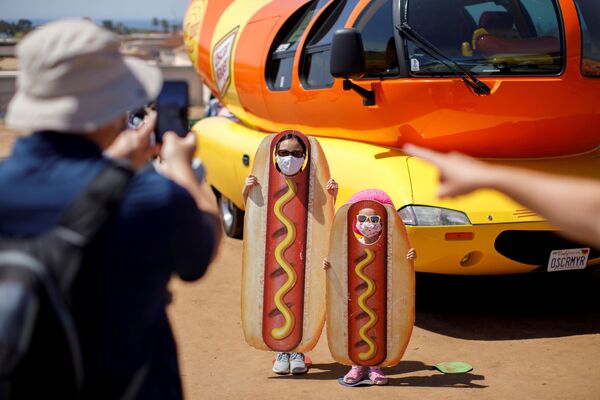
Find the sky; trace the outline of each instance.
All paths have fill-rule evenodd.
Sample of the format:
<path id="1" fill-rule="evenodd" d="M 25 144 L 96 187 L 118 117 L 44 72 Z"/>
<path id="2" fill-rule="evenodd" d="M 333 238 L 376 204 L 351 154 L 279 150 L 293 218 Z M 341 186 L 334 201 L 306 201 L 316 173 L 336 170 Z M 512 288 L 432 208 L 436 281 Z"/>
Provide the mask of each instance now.
<path id="1" fill-rule="evenodd" d="M 95 19 L 110 19 L 114 20 L 137 19 L 150 19 L 154 17 L 171 20 L 181 20 L 187 7 L 189 0 L 0 0 L 0 19 L 6 19 L 10 20 L 22 18 L 33 20 L 38 19 L 54 19 L 66 17 L 89 17 Z"/>

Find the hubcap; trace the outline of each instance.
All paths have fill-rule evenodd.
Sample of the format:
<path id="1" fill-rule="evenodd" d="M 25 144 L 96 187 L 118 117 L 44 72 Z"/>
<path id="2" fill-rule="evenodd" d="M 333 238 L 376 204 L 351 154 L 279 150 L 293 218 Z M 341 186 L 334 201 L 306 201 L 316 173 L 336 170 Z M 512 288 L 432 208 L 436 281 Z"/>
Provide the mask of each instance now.
<path id="1" fill-rule="evenodd" d="M 233 208 L 234 206 L 230 199 L 224 196 L 221 196 L 221 208 L 223 223 L 226 229 L 229 230 L 233 223 Z"/>

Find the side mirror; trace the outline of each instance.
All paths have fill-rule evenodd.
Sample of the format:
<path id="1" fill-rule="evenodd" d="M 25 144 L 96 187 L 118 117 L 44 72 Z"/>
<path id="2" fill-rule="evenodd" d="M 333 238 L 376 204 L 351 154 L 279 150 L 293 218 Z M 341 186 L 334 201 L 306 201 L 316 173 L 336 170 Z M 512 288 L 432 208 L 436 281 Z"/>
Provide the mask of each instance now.
<path id="1" fill-rule="evenodd" d="M 340 78 L 358 78 L 365 74 L 365 59 L 362 38 L 360 33 L 357 29 L 351 28 L 344 28 L 336 31 L 333 37 L 331 47 L 330 72 L 333 77 Z"/>
<path id="2" fill-rule="evenodd" d="M 333 77 L 344 79 L 343 84 L 343 90 L 352 90 L 362 97 L 364 106 L 371 106 L 375 105 L 375 94 L 374 90 L 368 90 L 350 81 L 350 79 L 359 78 L 366 74 L 364 49 L 361 34 L 357 29 L 351 28 L 345 28 L 336 31 L 333 37 L 331 47 L 330 68 L 330 72 Z"/>

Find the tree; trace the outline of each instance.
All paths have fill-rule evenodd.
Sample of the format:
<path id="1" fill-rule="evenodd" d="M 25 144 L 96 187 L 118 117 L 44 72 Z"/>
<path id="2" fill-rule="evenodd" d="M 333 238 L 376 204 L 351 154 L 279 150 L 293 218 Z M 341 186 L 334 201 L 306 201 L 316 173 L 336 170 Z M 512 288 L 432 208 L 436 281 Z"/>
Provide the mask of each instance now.
<path id="1" fill-rule="evenodd" d="M 166 18 L 161 20 L 161 24 L 163 31 L 163 32 L 168 33 L 169 31 L 169 23 Z"/>
<path id="2" fill-rule="evenodd" d="M 8 36 L 13 36 L 14 34 L 14 29 L 12 24 L 6 21 L 2 20 L 0 20 L 0 34 L 5 34 Z"/>
<path id="3" fill-rule="evenodd" d="M 129 28 L 126 26 L 121 22 L 117 23 L 115 30 L 118 34 L 123 35 L 129 34 L 130 32 Z"/>
<path id="4" fill-rule="evenodd" d="M 27 19 L 19 19 L 15 25 L 15 29 L 16 31 L 25 33 L 31 31 L 33 27 L 33 25 L 31 21 Z"/>
<path id="5" fill-rule="evenodd" d="M 114 29 L 113 22 L 112 20 L 102 20 L 102 25 L 104 28 L 112 31 Z"/>
<path id="6" fill-rule="evenodd" d="M 159 24 L 159 19 L 157 17 L 153 17 L 152 20 L 152 25 L 155 29 L 156 30 L 158 28 Z"/>

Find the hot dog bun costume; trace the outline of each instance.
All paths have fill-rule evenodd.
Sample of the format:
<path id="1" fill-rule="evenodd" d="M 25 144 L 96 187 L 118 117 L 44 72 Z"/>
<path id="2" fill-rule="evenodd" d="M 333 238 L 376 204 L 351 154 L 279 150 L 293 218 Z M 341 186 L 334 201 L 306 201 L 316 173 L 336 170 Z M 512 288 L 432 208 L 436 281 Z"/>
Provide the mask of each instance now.
<path id="1" fill-rule="evenodd" d="M 244 232 L 242 291 L 242 322 L 245 338 L 248 344 L 258 349 L 286 352 L 304 352 L 312 349 L 318 341 L 325 319 L 325 272 L 322 268 L 322 259 L 327 256 L 329 234 L 333 220 L 334 206 L 332 196 L 324 189 L 331 175 L 324 154 L 317 140 L 295 131 L 284 131 L 276 135 L 269 135 L 261 143 L 255 156 L 252 174 L 257 177 L 259 183 L 251 188 L 246 204 Z M 306 147 L 306 160 L 302 171 L 290 177 L 281 174 L 275 164 L 274 157 L 276 145 L 288 133 L 293 133 L 303 141 Z"/>
<path id="2" fill-rule="evenodd" d="M 393 205 L 383 204 L 376 200 L 359 200 L 344 205 L 336 212 L 330 240 L 329 260 L 332 266 L 327 270 L 327 329 L 329 349 L 334 359 L 342 364 L 368 366 L 392 366 L 398 364 L 408 344 L 414 323 L 415 291 L 415 280 L 413 263 L 405 258 L 410 246 L 405 228 Z M 379 237 L 375 243 L 368 245 L 361 242 L 354 229 L 358 212 L 365 208 L 371 208 L 380 216 L 382 227 Z"/>

